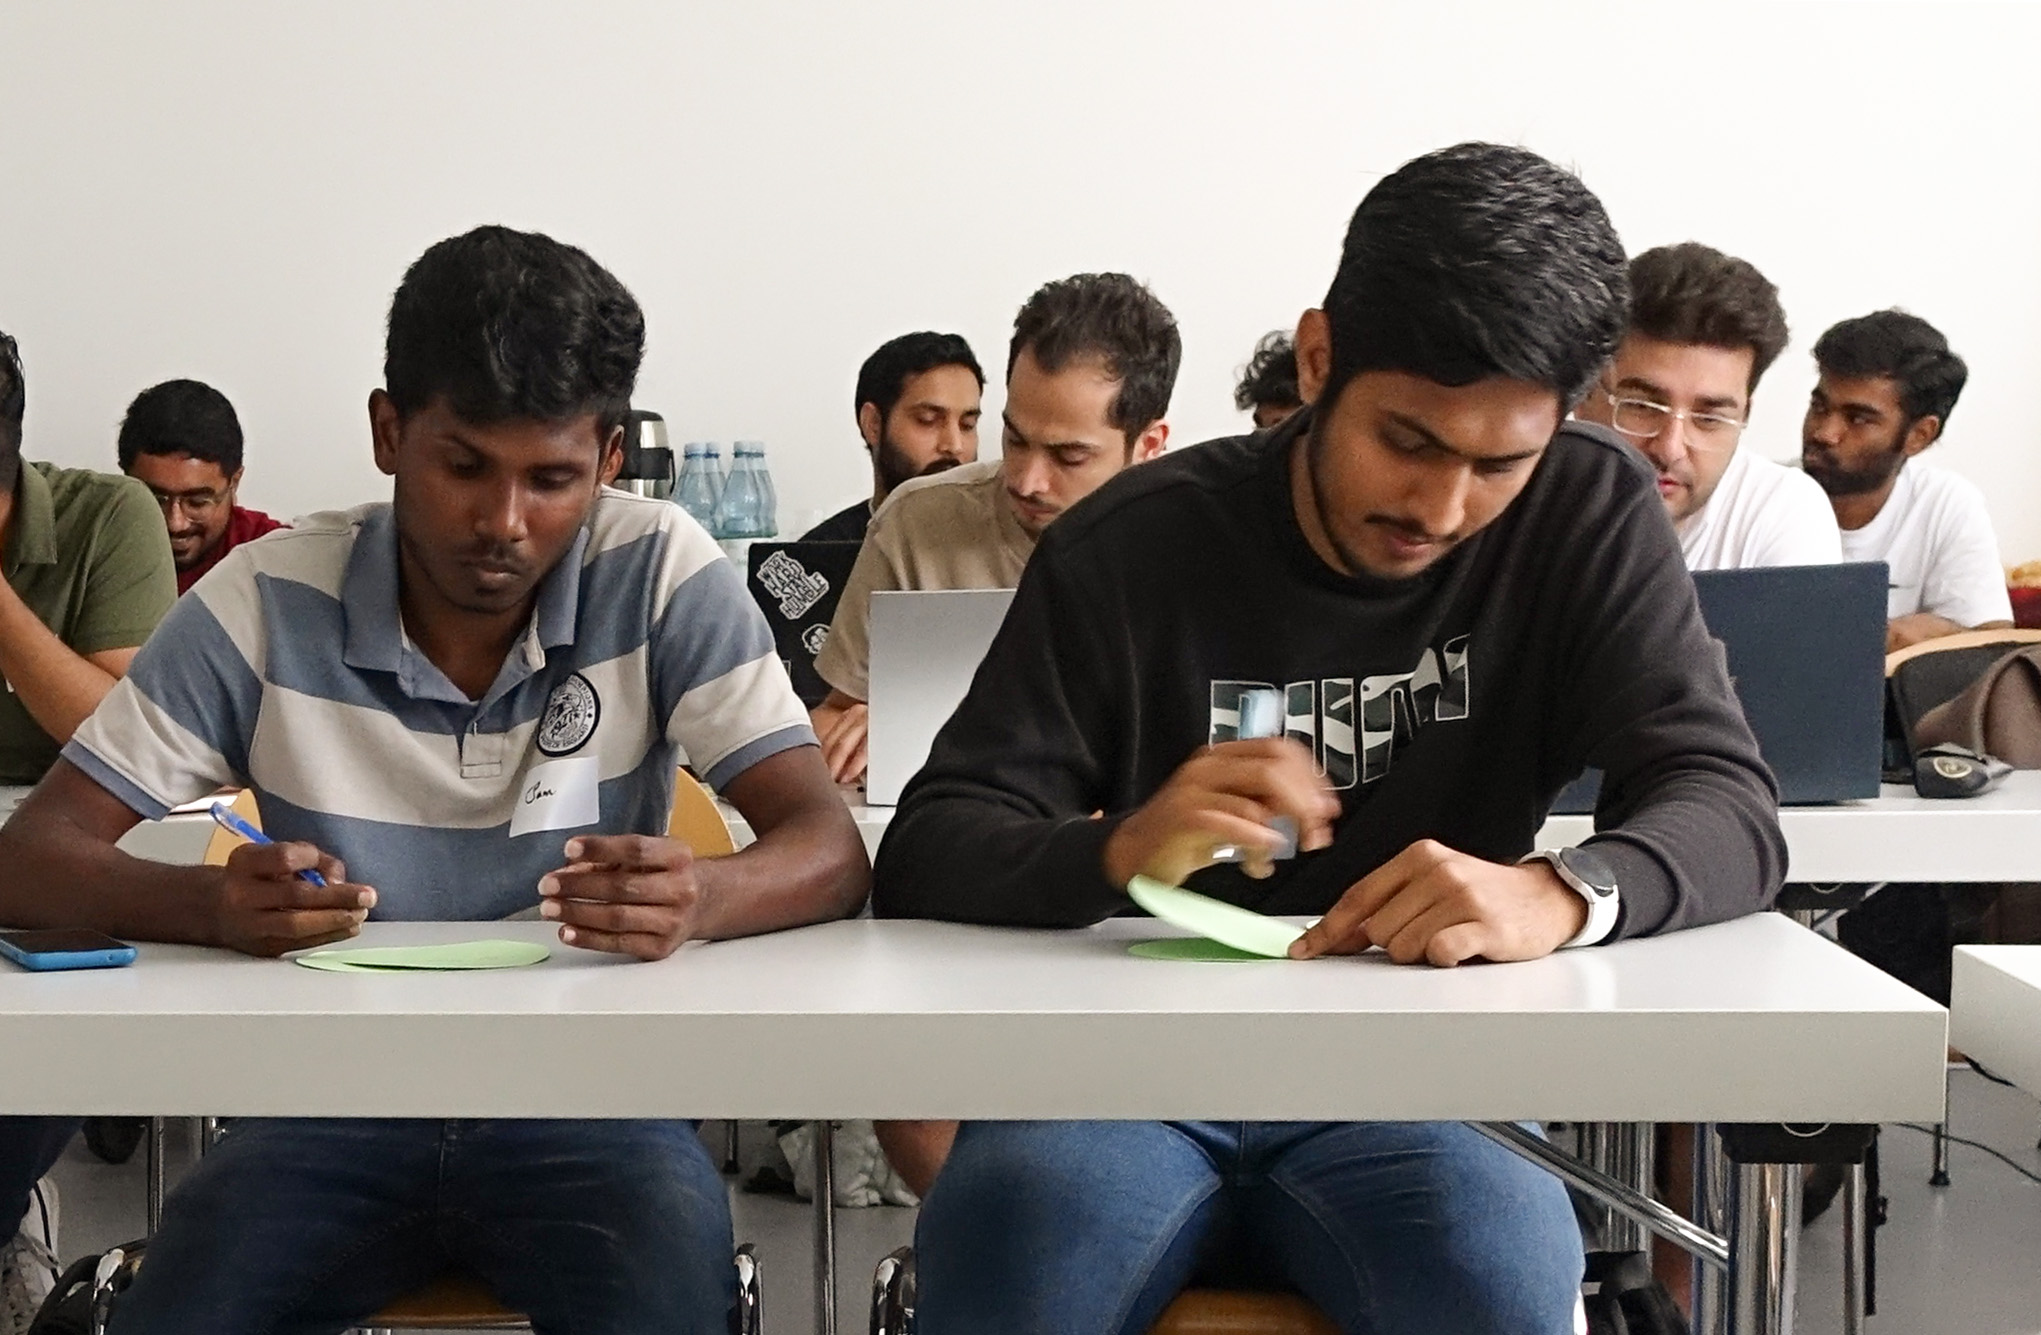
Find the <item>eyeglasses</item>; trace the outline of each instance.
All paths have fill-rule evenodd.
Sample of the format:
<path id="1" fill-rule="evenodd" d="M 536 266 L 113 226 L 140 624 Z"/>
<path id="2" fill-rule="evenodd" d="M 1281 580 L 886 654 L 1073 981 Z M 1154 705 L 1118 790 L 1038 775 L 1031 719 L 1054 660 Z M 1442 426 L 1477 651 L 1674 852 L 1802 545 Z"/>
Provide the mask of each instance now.
<path id="1" fill-rule="evenodd" d="M 1612 406 L 1612 424 L 1617 431 L 1638 441 L 1646 441 L 1659 437 L 1675 420 L 1685 422 L 1689 432 L 1700 443 L 1728 443 L 1746 426 L 1746 420 L 1720 413 L 1677 410 L 1650 400 L 1620 397 L 1603 388 L 1602 393 Z"/>
<path id="2" fill-rule="evenodd" d="M 226 500 L 225 495 L 217 492 L 199 491 L 173 494 L 151 490 L 160 508 L 166 516 L 174 509 L 181 508 L 187 516 L 201 521 Z"/>

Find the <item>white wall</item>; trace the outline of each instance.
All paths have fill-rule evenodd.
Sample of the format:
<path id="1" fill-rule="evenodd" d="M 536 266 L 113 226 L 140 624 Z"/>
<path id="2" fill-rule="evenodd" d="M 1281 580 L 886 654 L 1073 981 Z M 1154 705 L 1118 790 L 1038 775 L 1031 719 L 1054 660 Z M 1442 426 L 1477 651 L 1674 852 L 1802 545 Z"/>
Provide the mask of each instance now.
<path id="1" fill-rule="evenodd" d="M 1947 4 L 1552 7 L 1028 0 L 1022 3 L 699 4 L 356 0 L 319 7 L 242 0 L 46 5 L 0 1 L 0 326 L 20 337 L 29 375 L 29 454 L 110 467 L 116 421 L 138 388 L 176 374 L 215 382 L 238 404 L 251 440 L 249 503 L 288 514 L 387 494 L 369 462 L 363 400 L 379 378 L 382 316 L 401 269 L 429 242 L 487 220 L 540 229 L 585 246 L 636 291 L 651 320 L 640 402 L 665 412 L 682 438 L 765 439 L 788 521 L 843 504 L 867 485 L 848 406 L 856 365 L 878 341 L 914 326 L 963 331 L 997 377 L 1013 310 L 1037 283 L 1081 269 L 1124 268 L 1147 280 L 1180 317 L 1187 350 L 1173 414 L 1179 442 L 1235 431 L 1230 380 L 1254 339 L 1322 294 L 1349 211 L 1377 176 L 1418 152 L 1471 136 L 1524 143 L 1582 170 L 1633 248 L 1694 237 L 1753 260 L 1783 288 L 1796 340 L 1759 393 L 1751 441 L 1773 457 L 1794 455 L 1813 336 L 1836 319 L 1898 302 L 1940 324 L 1974 371 L 1939 458 L 1985 485 L 2009 561 L 2041 554 L 2041 84 L 2032 70 L 2041 6 Z"/>

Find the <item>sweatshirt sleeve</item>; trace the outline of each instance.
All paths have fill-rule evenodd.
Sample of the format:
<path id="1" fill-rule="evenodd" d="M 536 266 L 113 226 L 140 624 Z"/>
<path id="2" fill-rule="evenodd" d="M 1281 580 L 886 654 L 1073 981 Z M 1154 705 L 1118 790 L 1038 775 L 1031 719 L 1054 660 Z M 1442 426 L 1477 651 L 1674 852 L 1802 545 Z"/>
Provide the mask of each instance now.
<path id="1" fill-rule="evenodd" d="M 1100 607 L 1100 590 L 1082 591 L 1060 570 L 1055 543 L 1045 539 L 1021 580 L 1012 605 L 963 702 L 935 739 L 928 763 L 905 791 L 875 860 L 873 906 L 876 915 L 1024 926 L 1082 926 L 1104 919 L 1130 903 L 1104 876 L 1103 847 L 1116 822 L 1093 816 L 1103 805 L 1114 758 L 1099 754 L 1093 741 L 1119 735 L 1111 719 L 1127 699 L 1128 685 L 1112 663 L 1132 661 L 1124 629 L 1116 631 Z"/>
<path id="2" fill-rule="evenodd" d="M 1558 742 L 1605 772 L 1592 844 L 1615 870 L 1624 907 L 1614 939 L 1654 934 L 1738 917 L 1770 907 L 1784 879 L 1787 849 L 1778 823 L 1776 783 L 1762 760 L 1730 681 L 1723 649 L 1704 626 L 1692 580 L 1656 496 L 1640 486 L 1590 552 L 1562 616 L 1571 650 L 1562 676 L 1573 688 L 1556 713 L 1571 734 Z"/>

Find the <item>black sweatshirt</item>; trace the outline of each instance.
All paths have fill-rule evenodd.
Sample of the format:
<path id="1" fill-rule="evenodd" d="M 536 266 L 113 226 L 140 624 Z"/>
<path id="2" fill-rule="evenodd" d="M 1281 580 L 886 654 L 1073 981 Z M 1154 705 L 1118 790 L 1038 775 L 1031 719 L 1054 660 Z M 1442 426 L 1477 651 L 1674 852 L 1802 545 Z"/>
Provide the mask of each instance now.
<path id="1" fill-rule="evenodd" d="M 1270 434 L 1208 442 L 1126 471 L 1047 530 L 969 692 L 904 796 L 877 856 L 873 902 L 877 914 L 1031 926 L 1083 926 L 1131 907 L 1103 872 L 1102 849 L 1118 818 L 1146 801 L 1197 748 L 1233 737 L 1239 689 L 1264 684 L 1285 692 L 1288 734 L 1313 749 L 1343 804 L 1332 847 L 1285 862 L 1264 882 L 1224 865 L 1193 875 L 1192 888 L 1271 914 L 1322 914 L 1357 880 L 1423 837 L 1501 864 L 1527 853 L 1557 791 L 1589 764 L 1605 770 L 1593 845 L 1616 871 L 1624 910 L 1615 936 L 1635 936 L 1733 918 L 1768 906 L 1786 871 L 1774 784 L 1742 715 L 1648 469 L 1610 432 L 1569 421 L 1554 438 L 1522 494 L 1493 523 L 1414 578 L 1392 581 L 1336 573 L 1310 549 L 1292 509 L 1287 460 L 1310 423 L 1306 410 Z"/>

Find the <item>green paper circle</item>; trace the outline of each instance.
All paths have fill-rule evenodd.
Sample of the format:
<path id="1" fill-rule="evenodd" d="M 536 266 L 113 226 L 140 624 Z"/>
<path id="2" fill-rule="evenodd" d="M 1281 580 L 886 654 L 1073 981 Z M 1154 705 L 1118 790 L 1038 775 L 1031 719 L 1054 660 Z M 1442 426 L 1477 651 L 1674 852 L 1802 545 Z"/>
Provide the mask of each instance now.
<path id="1" fill-rule="evenodd" d="M 1270 958 L 1239 950 L 1215 941 L 1198 937 L 1180 937 L 1140 941 L 1129 945 L 1128 952 L 1133 956 L 1148 959 L 1201 962 L 1269 962 Z"/>

